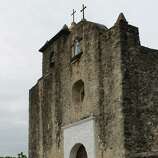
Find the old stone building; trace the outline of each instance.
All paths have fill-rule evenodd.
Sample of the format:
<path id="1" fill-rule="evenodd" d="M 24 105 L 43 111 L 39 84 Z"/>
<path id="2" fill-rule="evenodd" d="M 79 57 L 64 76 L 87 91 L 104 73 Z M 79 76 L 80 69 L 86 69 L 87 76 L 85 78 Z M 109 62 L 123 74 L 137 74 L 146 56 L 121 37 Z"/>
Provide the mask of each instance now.
<path id="1" fill-rule="evenodd" d="M 93 22 L 82 20 L 76 24 L 74 23 L 69 29 L 66 25 L 39 50 L 43 54 L 42 71 L 42 76 L 34 87 L 30 90 L 29 121 L 29 158 L 158 158 L 158 51 L 142 46 L 140 43 L 138 28 L 129 24 L 122 13 L 121 13 L 116 22 L 111 28 Z"/>

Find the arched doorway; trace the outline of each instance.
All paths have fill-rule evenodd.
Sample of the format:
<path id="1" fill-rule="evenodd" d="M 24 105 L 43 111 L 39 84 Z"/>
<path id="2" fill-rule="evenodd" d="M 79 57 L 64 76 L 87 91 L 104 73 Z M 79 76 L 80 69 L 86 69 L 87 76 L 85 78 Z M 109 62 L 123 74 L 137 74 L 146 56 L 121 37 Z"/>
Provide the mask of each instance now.
<path id="1" fill-rule="evenodd" d="M 68 158 L 88 158 L 86 149 L 83 145 L 83 144 L 78 143 L 80 144 L 76 144 L 72 149 L 70 153 L 70 157 Z"/>
<path id="2" fill-rule="evenodd" d="M 88 158 L 87 155 L 87 153 L 85 147 L 82 145 L 81 145 L 78 150 L 76 156 L 76 158 Z"/>

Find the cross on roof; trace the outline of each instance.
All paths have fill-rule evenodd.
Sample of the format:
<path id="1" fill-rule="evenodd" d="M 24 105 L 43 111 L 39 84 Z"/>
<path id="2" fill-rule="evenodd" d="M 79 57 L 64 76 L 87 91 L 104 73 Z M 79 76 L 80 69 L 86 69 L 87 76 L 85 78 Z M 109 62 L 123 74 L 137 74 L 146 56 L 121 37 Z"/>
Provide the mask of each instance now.
<path id="1" fill-rule="evenodd" d="M 73 13 L 70 15 L 73 16 L 73 24 L 75 21 L 75 14 L 76 12 L 73 8 Z"/>
<path id="2" fill-rule="evenodd" d="M 83 3 L 81 12 L 83 12 L 83 20 L 85 20 L 85 9 L 87 8 Z"/>

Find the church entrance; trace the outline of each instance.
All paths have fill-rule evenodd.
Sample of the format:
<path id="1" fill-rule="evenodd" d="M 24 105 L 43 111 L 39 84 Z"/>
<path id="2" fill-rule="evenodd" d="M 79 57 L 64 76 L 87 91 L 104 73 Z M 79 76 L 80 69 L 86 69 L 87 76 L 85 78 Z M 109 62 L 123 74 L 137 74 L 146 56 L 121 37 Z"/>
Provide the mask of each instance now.
<path id="1" fill-rule="evenodd" d="M 79 144 L 74 145 L 74 146 L 71 151 L 70 154 L 69 158 L 88 158 L 88 157 L 86 149 L 83 144 L 77 143 Z"/>
<path id="2" fill-rule="evenodd" d="M 82 145 L 81 145 L 78 150 L 76 156 L 76 158 L 87 158 L 87 153 L 85 147 Z"/>

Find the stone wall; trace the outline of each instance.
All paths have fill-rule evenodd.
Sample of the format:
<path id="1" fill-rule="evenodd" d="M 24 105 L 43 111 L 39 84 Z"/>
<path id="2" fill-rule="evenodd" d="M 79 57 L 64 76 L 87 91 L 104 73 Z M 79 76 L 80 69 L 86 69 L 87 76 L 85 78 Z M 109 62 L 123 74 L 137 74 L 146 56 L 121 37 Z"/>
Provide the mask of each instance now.
<path id="1" fill-rule="evenodd" d="M 95 117 L 96 133 L 96 156 L 100 158 L 111 158 L 115 157 L 119 158 L 132 157 L 150 157 L 155 156 L 158 146 L 157 132 L 158 132 L 157 110 L 158 82 L 157 78 L 158 70 L 158 58 L 157 51 L 143 47 L 140 45 L 138 28 L 130 25 L 121 17 L 121 21 L 118 21 L 112 28 L 108 29 L 102 25 L 86 21 L 81 21 L 68 31 L 68 29 L 61 34 L 62 30 L 56 36 L 55 40 L 51 39 L 43 48 L 43 73 L 42 78 L 38 81 L 37 85 L 30 90 L 30 109 L 29 148 L 29 158 L 50 158 L 55 157 L 60 158 L 64 158 L 63 140 L 63 131 L 62 127 L 89 117 L 93 115 Z M 77 104 L 72 101 L 72 87 L 80 79 L 84 84 L 84 101 Z M 80 39 L 81 49 L 81 54 L 74 60 L 72 60 L 72 51 L 75 38 Z M 54 63 L 50 66 L 50 57 L 52 52 L 54 52 Z"/>
<path id="2" fill-rule="evenodd" d="M 114 29 L 109 30 L 104 26 L 90 22 L 82 21 L 74 27 L 69 35 L 63 35 L 51 44 L 43 53 L 43 87 L 41 87 L 43 92 L 42 101 L 42 124 L 43 130 L 42 134 L 43 146 L 43 156 L 46 158 L 56 157 L 63 158 L 63 132 L 61 127 L 88 117 L 92 115 L 96 116 L 96 140 L 97 156 L 101 157 L 112 156 L 122 157 L 123 153 L 123 142 L 122 138 L 123 132 L 123 126 L 121 110 L 121 78 L 120 53 L 121 55 L 119 40 L 119 31 Z M 83 102 L 78 105 L 74 105 L 72 101 L 72 86 L 76 81 L 81 80 L 84 82 L 85 96 Z M 73 42 L 76 37 L 80 38 L 81 40 L 82 55 L 78 60 L 72 63 L 71 60 L 72 46 Z M 31 113 L 34 113 L 35 120 L 30 114 L 30 125 L 36 122 L 38 112 L 33 108 L 31 108 Z M 54 65 L 50 68 L 49 62 L 50 52 L 54 51 L 55 61 Z M 32 101 L 40 98 L 31 93 L 30 107 L 35 107 L 37 105 Z M 41 132 L 40 130 L 35 133 L 30 131 L 30 136 L 37 136 Z M 33 93 L 37 92 L 33 89 L 32 89 Z M 35 88 L 39 88 L 38 84 Z M 38 153 L 38 148 L 35 152 Z"/>
<path id="3" fill-rule="evenodd" d="M 43 90 L 43 83 L 41 79 L 29 92 L 29 127 L 29 157 L 31 158 L 35 157 L 42 158 L 43 156 L 43 138 L 42 115 L 42 108 Z"/>
<path id="4" fill-rule="evenodd" d="M 116 157 L 121 158 L 125 157 L 124 142 L 124 131 L 123 133 L 124 122 L 122 110 L 122 83 L 121 60 L 121 48 L 120 35 L 120 31 L 119 27 L 114 26 L 105 32 L 100 31 L 100 38 L 99 42 L 100 42 L 98 50 L 99 54 L 99 62 L 98 60 L 100 70 L 98 76 L 99 76 L 99 80 L 100 92 L 98 105 L 99 105 L 100 114 L 98 122 L 99 126 L 99 134 L 101 143 L 100 144 L 100 153 L 102 154 L 97 156 L 100 157 L 111 157 L 109 158 Z"/>
<path id="5" fill-rule="evenodd" d="M 158 78 L 157 80 L 158 72 L 158 51 L 143 47 L 139 43 L 139 36 L 137 28 L 129 25 L 127 25 L 125 30 L 121 29 L 122 39 L 122 61 L 123 83 L 123 103 L 124 123 L 125 141 L 126 153 L 127 157 L 158 157 L 156 153 L 158 150 L 158 141 L 157 137 L 158 131 L 158 112 L 157 108 L 158 102 Z"/>

